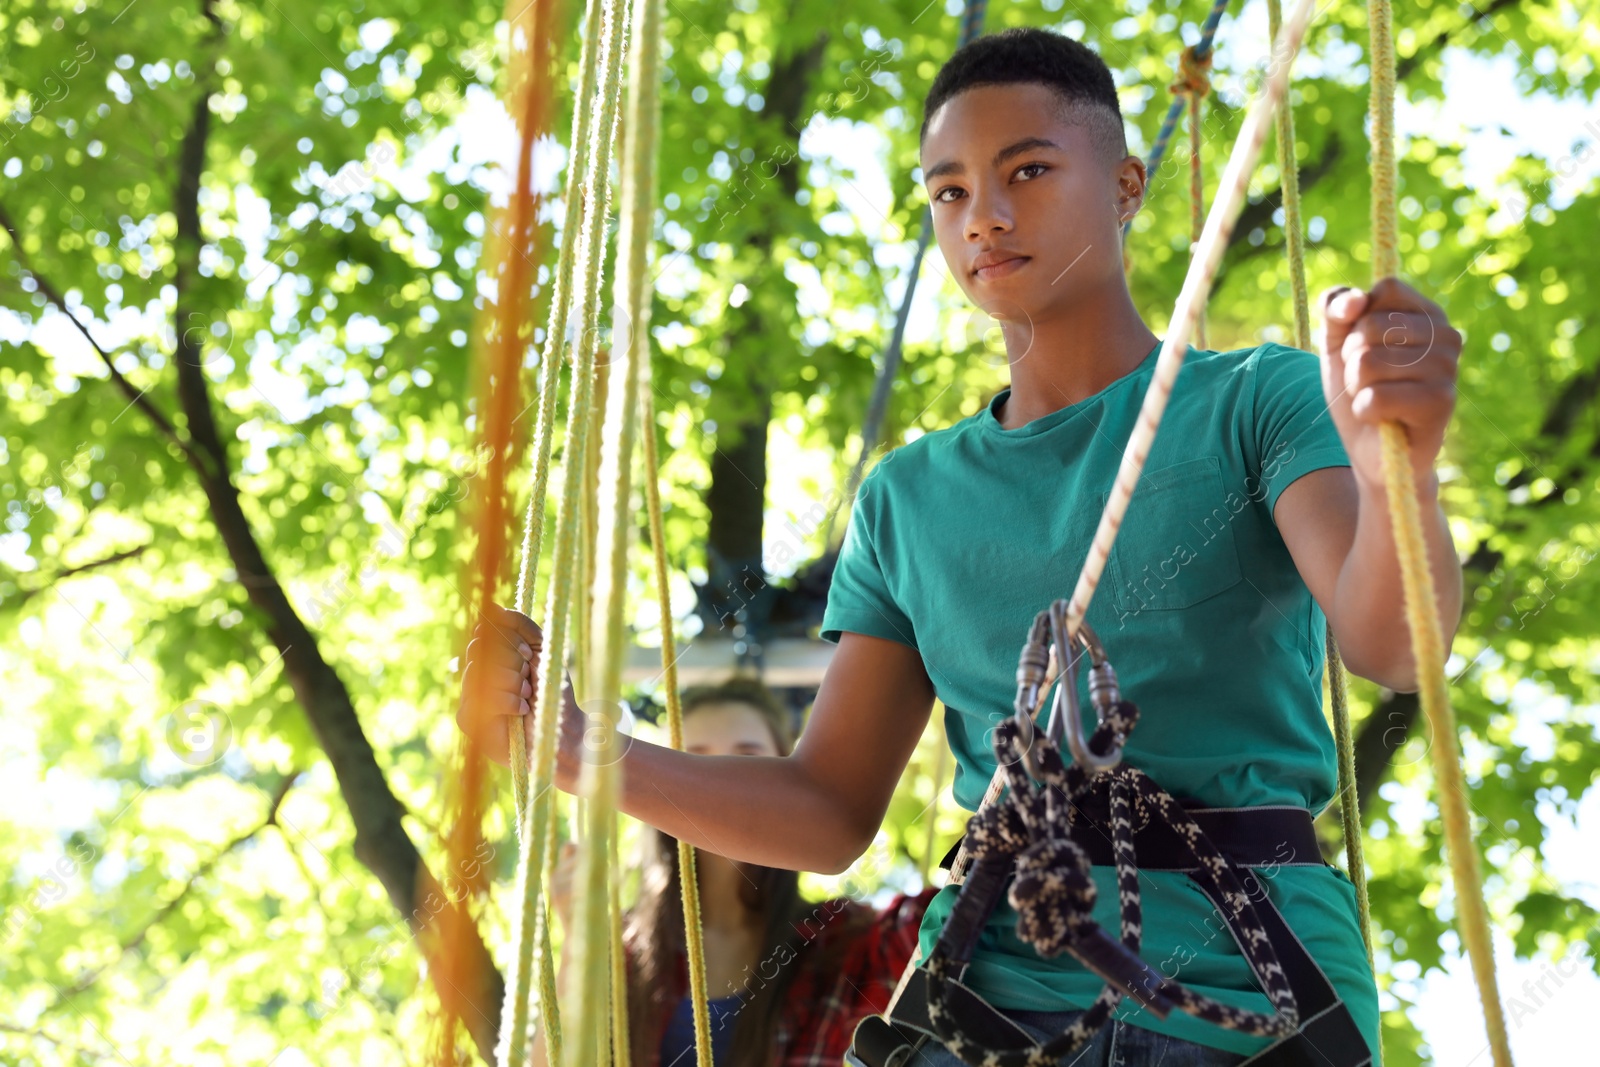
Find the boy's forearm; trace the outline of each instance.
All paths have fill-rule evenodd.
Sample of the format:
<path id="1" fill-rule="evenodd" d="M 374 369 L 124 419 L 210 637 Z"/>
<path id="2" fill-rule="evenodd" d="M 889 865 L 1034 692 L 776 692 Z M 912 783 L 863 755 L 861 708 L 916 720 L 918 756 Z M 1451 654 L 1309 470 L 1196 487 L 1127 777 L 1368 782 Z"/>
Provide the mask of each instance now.
<path id="1" fill-rule="evenodd" d="M 1402 579 L 1393 532 L 1393 525 L 1384 486 L 1363 484 L 1358 480 L 1359 511 L 1355 538 L 1339 577 L 1331 623 L 1343 656 L 1352 671 L 1397 691 L 1414 691 L 1419 684 L 1404 607 Z M 1436 607 L 1447 651 L 1460 622 L 1462 601 L 1462 570 L 1445 516 L 1437 500 L 1437 477 L 1431 470 L 1420 476 L 1417 493 L 1436 598 Z"/>
<path id="2" fill-rule="evenodd" d="M 843 872 L 864 850 L 877 823 L 865 829 L 832 791 L 812 777 L 797 757 L 727 756 L 695 755 L 633 739 L 623 759 L 620 807 L 623 812 L 694 846 L 739 861 L 780 868 L 832 874 Z"/>

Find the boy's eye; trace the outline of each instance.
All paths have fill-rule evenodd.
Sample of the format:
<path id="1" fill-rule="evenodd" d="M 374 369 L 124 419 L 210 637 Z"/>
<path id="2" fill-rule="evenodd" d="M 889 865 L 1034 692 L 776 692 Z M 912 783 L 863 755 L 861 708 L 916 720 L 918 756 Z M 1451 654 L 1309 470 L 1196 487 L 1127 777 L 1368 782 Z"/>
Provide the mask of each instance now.
<path id="1" fill-rule="evenodd" d="M 949 203 L 953 200 L 945 198 L 944 194 L 948 192 L 959 193 L 963 191 L 958 187 L 952 186 L 947 186 L 940 189 L 933 194 L 932 201 L 938 203 Z M 1023 165 L 1016 170 L 1015 175 L 1020 176 L 1025 172 L 1036 170 L 1041 173 L 1049 169 L 1048 165 L 1036 162 Z"/>

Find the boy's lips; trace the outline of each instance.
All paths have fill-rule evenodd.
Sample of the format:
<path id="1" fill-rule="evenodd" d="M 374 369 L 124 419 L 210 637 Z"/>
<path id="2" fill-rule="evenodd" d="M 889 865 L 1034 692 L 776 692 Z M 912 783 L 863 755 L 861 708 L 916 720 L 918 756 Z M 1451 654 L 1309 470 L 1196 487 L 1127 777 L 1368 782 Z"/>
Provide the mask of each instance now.
<path id="1" fill-rule="evenodd" d="M 993 263 L 975 268 L 973 273 L 976 278 L 986 281 L 995 279 L 1009 275 L 1022 268 L 1029 262 L 1031 257 L 1023 256 L 1009 256 Z"/>

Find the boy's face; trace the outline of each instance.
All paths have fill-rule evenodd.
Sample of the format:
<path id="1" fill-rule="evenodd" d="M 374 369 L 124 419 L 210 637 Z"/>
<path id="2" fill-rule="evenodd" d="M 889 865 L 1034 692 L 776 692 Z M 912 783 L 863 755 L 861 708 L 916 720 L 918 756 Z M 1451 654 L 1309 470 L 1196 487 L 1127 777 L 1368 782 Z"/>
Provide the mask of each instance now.
<path id="1" fill-rule="evenodd" d="M 1039 324 L 1122 275 L 1121 224 L 1135 213 L 1142 199 L 1145 177 L 1142 163 L 1134 157 L 1117 158 L 1097 141 L 1089 122 L 1102 116 L 1084 115 L 1086 122 L 1063 122 L 1060 98 L 1043 84 L 1025 83 L 974 87 L 946 100 L 929 124 L 920 154 L 939 248 L 962 289 L 973 302 L 995 318 Z M 1016 256 L 1011 262 L 986 268 L 983 264 L 997 256 Z"/>

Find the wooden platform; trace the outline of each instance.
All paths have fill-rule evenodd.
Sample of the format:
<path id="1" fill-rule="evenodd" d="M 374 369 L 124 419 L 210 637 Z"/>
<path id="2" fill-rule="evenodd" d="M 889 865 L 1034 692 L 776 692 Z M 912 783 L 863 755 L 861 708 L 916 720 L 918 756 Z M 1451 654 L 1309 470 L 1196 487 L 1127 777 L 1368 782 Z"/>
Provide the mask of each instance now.
<path id="1" fill-rule="evenodd" d="M 778 638 L 765 645 L 761 680 L 771 687 L 818 687 L 837 646 L 826 641 L 795 638 Z M 735 672 L 737 657 L 732 639 L 714 636 L 688 639 L 678 643 L 677 672 L 680 686 L 720 683 Z M 624 683 L 652 686 L 660 683 L 662 671 L 659 647 L 630 646 L 624 672 Z"/>

